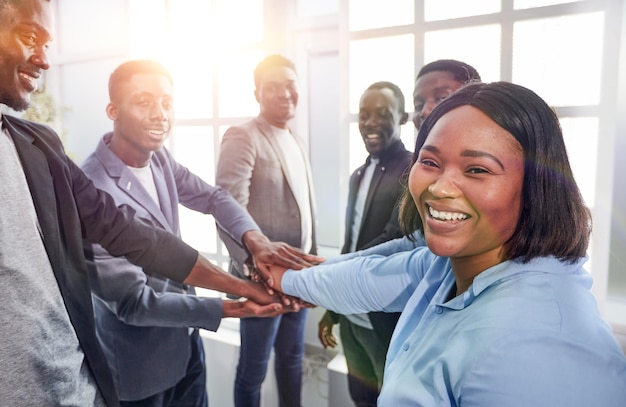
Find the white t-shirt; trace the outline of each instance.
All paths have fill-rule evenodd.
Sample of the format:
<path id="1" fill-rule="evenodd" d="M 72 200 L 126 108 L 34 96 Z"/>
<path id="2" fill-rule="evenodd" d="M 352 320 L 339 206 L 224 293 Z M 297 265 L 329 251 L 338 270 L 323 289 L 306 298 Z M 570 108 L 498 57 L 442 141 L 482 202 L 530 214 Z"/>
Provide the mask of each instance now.
<path id="1" fill-rule="evenodd" d="M 306 160 L 304 153 L 295 139 L 293 134 L 287 129 L 283 129 L 272 126 L 276 138 L 281 149 L 287 168 L 287 172 L 301 215 L 301 227 L 302 231 L 301 242 L 301 249 L 306 252 L 310 251 L 312 247 L 312 214 L 310 198 L 310 189 L 307 175 Z"/>

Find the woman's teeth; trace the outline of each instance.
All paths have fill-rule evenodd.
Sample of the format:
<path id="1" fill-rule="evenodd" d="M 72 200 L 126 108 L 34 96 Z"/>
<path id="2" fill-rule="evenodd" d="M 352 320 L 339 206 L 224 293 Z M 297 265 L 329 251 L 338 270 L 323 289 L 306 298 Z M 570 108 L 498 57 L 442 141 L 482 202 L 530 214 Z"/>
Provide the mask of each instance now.
<path id="1" fill-rule="evenodd" d="M 469 217 L 467 214 L 455 212 L 450 212 L 438 211 L 432 208 L 433 207 L 428 207 L 429 212 L 431 217 L 440 220 L 464 220 Z"/>

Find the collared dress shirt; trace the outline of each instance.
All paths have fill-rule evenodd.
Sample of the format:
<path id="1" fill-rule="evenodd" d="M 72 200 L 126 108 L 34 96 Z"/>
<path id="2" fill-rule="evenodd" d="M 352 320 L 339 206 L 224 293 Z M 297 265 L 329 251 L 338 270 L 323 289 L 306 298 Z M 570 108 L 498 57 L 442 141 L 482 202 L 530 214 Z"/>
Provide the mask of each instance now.
<path id="1" fill-rule="evenodd" d="M 456 284 L 448 259 L 436 256 L 424 247 L 386 257 L 375 256 L 363 257 L 330 265 L 321 265 L 302 272 L 286 272 L 281 283 L 284 292 L 344 314 L 382 310 L 387 312 L 402 311 L 388 351 L 383 388 L 378 401 L 379 406 L 445 406 L 500 407 L 555 406 L 582 407 L 593 406 L 614 407 L 623 406 L 626 399 L 626 360 L 608 325 L 602 320 L 591 292 L 592 278 L 583 268 L 586 258 L 570 264 L 551 257 L 537 258 L 525 264 L 514 260 L 501 263 L 482 272 L 465 292 L 457 296 L 450 295 Z"/>

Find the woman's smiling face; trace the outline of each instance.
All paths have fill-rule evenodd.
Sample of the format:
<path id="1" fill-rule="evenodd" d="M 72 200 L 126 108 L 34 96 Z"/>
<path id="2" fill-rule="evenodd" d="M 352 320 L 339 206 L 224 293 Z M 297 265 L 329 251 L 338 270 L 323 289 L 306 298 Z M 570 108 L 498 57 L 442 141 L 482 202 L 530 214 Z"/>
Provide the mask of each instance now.
<path id="1" fill-rule="evenodd" d="M 502 247 L 515 230 L 520 216 L 524 169 L 523 149 L 514 137 L 479 110 L 471 106 L 463 106 L 454 109 L 442 116 L 432 128 L 410 172 L 409 188 L 423 223 L 425 240 L 431 251 L 438 255 L 454 258 L 464 258 L 469 257 L 489 267 L 502 261 Z"/>

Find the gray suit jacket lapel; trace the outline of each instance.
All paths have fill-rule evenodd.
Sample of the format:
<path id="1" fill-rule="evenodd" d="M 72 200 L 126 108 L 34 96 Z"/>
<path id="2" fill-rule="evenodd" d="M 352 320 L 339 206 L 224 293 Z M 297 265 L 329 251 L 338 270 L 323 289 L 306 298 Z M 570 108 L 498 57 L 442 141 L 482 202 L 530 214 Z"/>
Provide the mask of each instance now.
<path id="1" fill-rule="evenodd" d="M 286 171 L 286 160 L 289 159 L 283 155 L 282 150 L 273 136 L 273 129 L 260 115 L 256 120 L 258 126 L 261 133 L 268 141 L 279 160 L 283 174 L 293 195 L 295 196 L 294 189 L 294 182 Z M 302 157 L 305 163 L 305 168 L 308 186 L 309 188 L 309 201 L 311 209 L 311 214 L 313 221 L 313 236 L 315 237 L 316 233 L 315 229 L 316 209 L 314 195 L 315 197 L 312 179 L 311 170 L 305 157 Z M 292 133 L 292 135 L 300 148 L 301 154 L 305 154 L 306 150 L 301 140 Z M 316 243 L 314 238 L 314 240 L 314 246 Z"/>
<path id="2" fill-rule="evenodd" d="M 286 171 L 287 167 L 287 157 L 284 156 L 283 151 L 280 147 L 279 144 L 274 135 L 274 131 L 271 126 L 267 122 L 263 121 L 259 121 L 259 128 L 263 137 L 265 137 L 273 150 L 279 161 L 283 175 L 287 181 L 289 187 L 292 193 L 295 196 L 294 192 L 293 181 L 289 173 Z"/>
<path id="3" fill-rule="evenodd" d="M 97 154 L 104 166 L 110 177 L 117 180 L 117 185 L 121 193 L 128 195 L 130 197 L 142 207 L 146 209 L 159 224 L 165 229 L 172 232 L 172 226 L 170 222 L 164 215 L 161 209 L 134 175 L 126 166 L 101 140 L 97 150 Z M 162 173 L 154 176 L 155 180 L 159 199 L 166 194 L 166 187 L 163 183 L 162 171 L 159 165 L 157 168 Z M 161 201 L 163 206 L 172 206 L 168 199 L 168 203 Z M 156 169 L 152 168 L 153 172 Z"/>
<path id="4" fill-rule="evenodd" d="M 289 173 L 286 172 L 287 165 L 286 160 L 291 159 L 297 159 L 300 157 L 285 157 L 282 150 L 278 144 L 276 137 L 273 137 L 273 129 L 266 121 L 261 118 L 257 118 L 257 123 L 262 134 L 268 141 L 279 160 L 283 174 L 287 180 L 290 189 L 294 195 L 294 182 Z M 309 165 L 306 164 L 307 160 L 305 160 L 305 165 L 306 175 L 310 193 L 309 196 L 310 203 L 312 210 L 314 216 L 315 210 L 313 196 L 313 185 Z M 306 150 L 302 142 L 298 137 L 291 133 L 299 147 L 301 154 L 305 154 Z"/>

